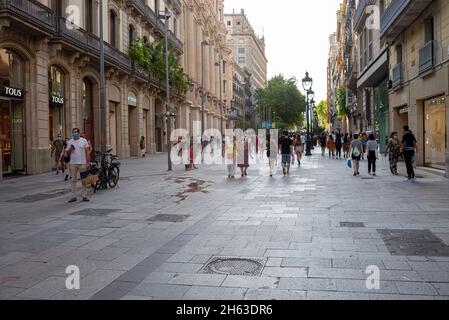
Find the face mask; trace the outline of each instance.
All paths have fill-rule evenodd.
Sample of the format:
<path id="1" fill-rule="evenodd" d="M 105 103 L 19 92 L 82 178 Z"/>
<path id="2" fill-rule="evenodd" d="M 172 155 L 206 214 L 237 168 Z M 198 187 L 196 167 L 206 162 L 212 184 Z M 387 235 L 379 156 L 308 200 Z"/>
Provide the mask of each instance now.
<path id="1" fill-rule="evenodd" d="M 393 137 L 394 139 L 398 139 L 398 135 L 394 135 Z"/>
<path id="2" fill-rule="evenodd" d="M 73 139 L 76 139 L 74 140 L 78 139 L 79 135 L 80 134 L 74 133 L 72 135 Z"/>

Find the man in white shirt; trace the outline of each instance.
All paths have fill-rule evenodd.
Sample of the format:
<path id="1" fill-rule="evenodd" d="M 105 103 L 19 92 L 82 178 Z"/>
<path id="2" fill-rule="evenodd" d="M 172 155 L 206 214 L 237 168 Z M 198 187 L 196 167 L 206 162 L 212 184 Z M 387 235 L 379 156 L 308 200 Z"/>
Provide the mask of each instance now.
<path id="1" fill-rule="evenodd" d="M 76 184 L 79 171 L 80 172 L 84 172 L 89 170 L 89 162 L 90 146 L 87 140 L 80 136 L 80 131 L 77 127 L 72 130 L 72 139 L 68 141 L 66 150 L 70 153 L 70 171 L 72 179 L 71 181 L 72 197 L 69 201 L 69 203 L 75 202 L 77 201 L 76 192 Z M 87 196 L 88 188 L 83 186 L 83 201 L 88 202 L 89 200 Z"/>

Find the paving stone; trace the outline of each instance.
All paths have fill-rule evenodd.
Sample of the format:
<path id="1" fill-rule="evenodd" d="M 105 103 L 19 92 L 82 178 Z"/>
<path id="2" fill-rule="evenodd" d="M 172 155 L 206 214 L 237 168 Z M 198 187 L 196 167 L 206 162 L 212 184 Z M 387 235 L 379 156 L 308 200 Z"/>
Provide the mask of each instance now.
<path id="1" fill-rule="evenodd" d="M 264 276 L 258 277 L 236 276 L 227 276 L 222 285 L 224 287 L 246 288 L 257 289 L 272 289 L 277 288 L 278 284 L 279 284 L 280 278 L 276 277 L 272 277 Z"/>
<path id="2" fill-rule="evenodd" d="M 157 272 L 151 272 L 150 274 L 146 276 L 146 277 L 143 281 L 143 283 L 151 283 L 164 284 L 168 284 L 169 282 L 177 273 Z"/>
<path id="3" fill-rule="evenodd" d="M 399 281 L 395 283 L 395 284 L 401 294 L 416 295 L 438 295 L 437 291 L 435 289 L 432 285 L 428 283 L 418 282 L 405 282 L 401 281 L 400 283 Z"/>
<path id="4" fill-rule="evenodd" d="M 433 287 L 437 290 L 439 295 L 445 296 L 449 296 L 449 283 L 431 283 Z"/>
<path id="5" fill-rule="evenodd" d="M 164 272 L 185 273 L 196 273 L 204 266 L 201 264 L 197 264 L 177 263 L 171 263 L 167 262 L 158 267 L 157 270 L 159 272 Z"/>
<path id="6" fill-rule="evenodd" d="M 332 265 L 332 261 L 329 257 L 328 259 L 324 258 L 284 258 L 283 257 L 281 266 L 284 267 L 310 267 L 314 266 L 321 267 L 329 267 L 329 269 Z"/>
<path id="7" fill-rule="evenodd" d="M 193 287 L 187 286 L 164 284 L 146 283 L 142 282 L 129 293 L 130 295 L 145 296 L 157 298 L 171 299 L 178 300 L 183 298 L 187 291 Z"/>
<path id="8" fill-rule="evenodd" d="M 307 300 L 370 300 L 370 296 L 368 293 L 364 293 L 356 292 L 358 293 L 348 292 L 342 292 L 322 291 L 307 291 Z"/>
<path id="9" fill-rule="evenodd" d="M 168 283 L 170 284 L 198 286 L 203 286 L 218 287 L 222 284 L 226 277 L 226 275 L 214 274 L 185 274 L 181 273 L 177 274 L 170 279 Z"/>
<path id="10" fill-rule="evenodd" d="M 263 275 L 272 277 L 289 278 L 302 278 L 307 277 L 307 274 L 308 268 L 299 268 L 279 267 L 265 267 L 262 272 Z"/>
<path id="11" fill-rule="evenodd" d="M 231 288 L 217 287 L 219 288 L 213 287 L 202 287 L 194 286 L 189 289 L 184 296 L 183 299 L 188 300 L 229 300 L 233 301 L 238 300 L 243 300 L 245 294 L 248 289 L 242 288 Z"/>
<path id="12" fill-rule="evenodd" d="M 17 297 L 24 298 L 43 299 L 47 299 L 58 292 L 66 289 L 66 278 L 58 277 L 51 277 L 20 293 Z"/>
<path id="13" fill-rule="evenodd" d="M 305 291 L 313 290 L 320 291 L 336 291 L 337 289 L 336 285 L 335 280 L 331 279 L 327 279 L 323 278 L 324 279 L 312 278 L 281 278 L 278 289 L 286 289 L 290 290 L 291 289 Z"/>
<path id="14" fill-rule="evenodd" d="M 368 289 L 366 285 L 366 280 L 342 279 L 335 279 L 336 289 L 341 292 L 354 292 L 377 293 L 399 293 L 394 281 L 388 281 L 380 280 L 380 289 Z"/>
<path id="15" fill-rule="evenodd" d="M 249 289 L 245 295 L 245 300 L 267 301 L 274 300 L 292 300 L 297 301 L 306 299 L 306 291 L 291 290 L 287 290 L 257 289 Z"/>
<path id="16" fill-rule="evenodd" d="M 366 279 L 366 275 L 364 273 L 365 270 L 359 269 L 354 269 L 332 268 L 323 268 L 314 266 L 309 268 L 308 273 L 308 278 L 320 278 L 343 279 Z"/>

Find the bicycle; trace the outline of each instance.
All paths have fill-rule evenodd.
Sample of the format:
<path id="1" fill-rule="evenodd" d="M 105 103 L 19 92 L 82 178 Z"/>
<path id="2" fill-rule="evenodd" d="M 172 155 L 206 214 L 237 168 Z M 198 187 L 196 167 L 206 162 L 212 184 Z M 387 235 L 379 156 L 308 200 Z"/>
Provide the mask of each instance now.
<path id="1" fill-rule="evenodd" d="M 110 188 L 115 188 L 118 184 L 120 177 L 120 169 L 121 163 L 117 161 L 117 156 L 111 154 L 112 149 L 103 153 L 99 152 L 95 152 L 94 156 L 94 160 L 91 164 L 91 174 L 98 175 L 98 181 L 92 185 L 95 193 L 98 190 L 104 190 Z"/>

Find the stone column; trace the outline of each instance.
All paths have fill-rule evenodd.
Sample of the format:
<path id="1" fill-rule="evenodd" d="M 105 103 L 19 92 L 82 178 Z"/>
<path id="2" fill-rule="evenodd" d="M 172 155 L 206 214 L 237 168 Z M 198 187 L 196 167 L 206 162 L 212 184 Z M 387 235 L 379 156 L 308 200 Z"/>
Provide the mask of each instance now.
<path id="1" fill-rule="evenodd" d="M 188 9 L 186 11 L 187 17 L 188 31 L 187 36 L 188 40 L 187 57 L 188 61 L 187 63 L 188 69 L 188 73 L 191 77 L 196 78 L 197 61 L 196 46 L 196 35 L 195 37 L 196 29 L 194 23 L 193 12 Z"/>

